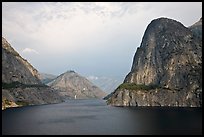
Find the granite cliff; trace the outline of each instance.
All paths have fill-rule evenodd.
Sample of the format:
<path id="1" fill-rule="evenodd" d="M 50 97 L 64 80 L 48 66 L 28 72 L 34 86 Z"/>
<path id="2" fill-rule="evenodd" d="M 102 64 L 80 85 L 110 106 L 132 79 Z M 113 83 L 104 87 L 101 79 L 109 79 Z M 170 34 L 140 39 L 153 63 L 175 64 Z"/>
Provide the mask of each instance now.
<path id="1" fill-rule="evenodd" d="M 74 99 L 76 94 L 76 99 L 83 99 L 98 98 L 102 98 L 107 95 L 106 94 L 105 92 L 104 92 L 96 86 L 89 81 L 89 80 L 84 77 L 80 76 L 80 75 L 73 71 L 68 71 L 60 75 L 52 81 L 47 84 L 49 86 L 55 89 L 56 90 L 58 90 L 60 94 L 64 97 L 68 99 Z"/>
<path id="2" fill-rule="evenodd" d="M 6 40 L 6 39 L 2 37 L 2 82 L 9 83 L 17 81 L 21 83 L 28 84 L 40 84 L 39 75 L 36 69 L 28 62 L 19 55 L 11 46 Z"/>
<path id="3" fill-rule="evenodd" d="M 181 106 L 198 107 L 202 106 L 202 18 L 196 23 L 189 27 L 186 27 L 181 23 L 172 19 L 164 18 L 159 18 L 152 21 L 148 26 L 144 34 L 140 47 L 137 48 L 133 61 L 132 67 L 130 73 L 126 76 L 124 81 L 108 98 L 107 103 L 116 106 Z"/>
<path id="4" fill-rule="evenodd" d="M 35 105 L 51 103 L 56 103 L 61 102 L 63 101 L 61 97 L 56 91 L 45 85 L 40 81 L 38 71 L 26 60 L 21 57 L 11 46 L 7 41 L 6 39 L 2 37 L 2 109 L 4 109 L 8 107 L 12 107 L 30 105 Z"/>

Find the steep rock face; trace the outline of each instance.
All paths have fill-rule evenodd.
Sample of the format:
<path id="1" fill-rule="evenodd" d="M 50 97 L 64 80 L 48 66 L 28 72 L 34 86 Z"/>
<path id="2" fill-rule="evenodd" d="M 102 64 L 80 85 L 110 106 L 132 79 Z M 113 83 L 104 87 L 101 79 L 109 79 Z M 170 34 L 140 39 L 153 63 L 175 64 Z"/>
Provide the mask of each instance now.
<path id="1" fill-rule="evenodd" d="M 61 102 L 63 101 L 61 96 L 55 91 L 49 87 L 41 83 L 39 79 L 39 74 L 37 70 L 28 62 L 19 55 L 11 46 L 6 40 L 6 39 L 2 37 L 2 109 L 4 109 L 8 107 L 14 107 L 19 106 L 40 104 L 55 103 Z"/>
<path id="2" fill-rule="evenodd" d="M 188 28 L 181 24 L 181 23 L 171 19 L 165 18 L 160 18 L 152 21 L 148 26 L 143 37 L 142 42 L 140 46 L 137 50 L 133 60 L 133 64 L 130 73 L 125 77 L 124 83 L 130 83 L 138 85 L 157 85 L 159 94 L 155 93 L 156 89 L 152 90 L 149 92 L 143 90 L 144 96 L 148 97 L 148 99 L 144 97 L 140 97 L 137 94 L 138 90 L 133 91 L 127 90 L 124 92 L 120 90 L 116 90 L 114 94 L 110 97 L 108 102 L 111 104 L 124 105 L 124 103 L 122 98 L 125 93 L 131 94 L 130 98 L 128 102 L 132 102 L 131 95 L 136 97 L 135 103 L 128 105 L 133 106 L 138 105 L 145 106 L 148 104 L 154 107 L 155 103 L 151 103 L 154 99 L 152 98 L 157 98 L 156 102 L 162 106 L 202 106 L 202 100 L 201 98 L 202 90 L 202 37 L 198 36 L 197 32 L 200 28 L 195 30 L 194 28 L 198 26 L 202 21 Z M 165 102 L 163 96 L 167 96 L 169 99 Z M 143 100 L 143 103 L 138 103 L 139 98 Z M 168 91 L 174 92 L 174 95 L 169 93 Z M 172 105 L 176 103 L 180 105 Z M 123 103 L 117 103 L 122 101 Z M 189 97 L 191 101 L 189 102 Z M 148 94 L 152 93 L 152 95 Z"/>
<path id="3" fill-rule="evenodd" d="M 177 90 L 165 89 L 161 89 L 143 90 L 133 90 L 121 89 L 123 90 L 118 90 L 114 93 L 111 96 L 107 101 L 107 103 L 112 105 L 115 106 L 165 106 L 184 107 L 197 107 L 201 106 L 202 102 L 201 103 L 202 99 L 201 90 L 197 90 L 196 92 L 178 92 Z"/>
<path id="4" fill-rule="evenodd" d="M 77 99 L 81 99 L 96 98 L 102 98 L 107 94 L 94 85 L 89 81 L 85 78 L 76 73 L 77 72 L 71 71 L 67 71 L 59 76 L 55 79 L 49 83 L 47 84 L 51 87 L 59 91 L 59 92 L 62 96 L 66 96 L 68 98 L 75 98 L 75 94 Z"/>
<path id="5" fill-rule="evenodd" d="M 18 104 L 21 104 L 18 102 L 22 102 L 27 105 L 36 105 L 45 104 L 58 103 L 63 101 L 61 97 L 56 90 L 52 89 L 48 87 L 19 87 L 15 88 L 7 89 L 2 89 L 2 96 L 6 99 L 10 101 L 12 101 Z"/>
<path id="6" fill-rule="evenodd" d="M 2 82 L 9 83 L 16 81 L 26 84 L 40 84 L 39 75 L 36 69 L 28 62 L 19 55 L 11 46 L 6 40 L 6 39 L 2 37 Z"/>

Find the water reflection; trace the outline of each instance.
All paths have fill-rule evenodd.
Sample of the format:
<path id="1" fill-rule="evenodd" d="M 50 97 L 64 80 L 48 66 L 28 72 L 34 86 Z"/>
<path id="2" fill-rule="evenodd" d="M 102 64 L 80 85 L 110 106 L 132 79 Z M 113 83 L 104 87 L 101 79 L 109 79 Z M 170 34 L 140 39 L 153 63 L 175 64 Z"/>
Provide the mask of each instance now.
<path id="1" fill-rule="evenodd" d="M 32 106 L 20 108 L 16 108 L 8 109 L 2 112 L 2 134 L 48 134 L 61 135 L 66 134 L 70 135 L 72 134 L 76 135 L 85 134 L 115 135 L 148 134 L 202 134 L 202 110 L 197 108 L 170 108 L 130 107 L 112 107 L 106 105 L 105 101 L 101 100 L 68 100 L 67 102 L 59 104 L 55 104 L 38 106 Z"/>

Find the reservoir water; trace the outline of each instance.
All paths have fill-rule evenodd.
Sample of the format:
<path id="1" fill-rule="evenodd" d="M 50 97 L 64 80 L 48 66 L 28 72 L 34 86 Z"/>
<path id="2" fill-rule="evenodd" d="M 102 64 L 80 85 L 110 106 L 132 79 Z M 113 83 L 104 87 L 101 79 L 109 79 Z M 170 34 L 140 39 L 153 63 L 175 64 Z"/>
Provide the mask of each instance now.
<path id="1" fill-rule="evenodd" d="M 54 104 L 35 106 L 30 106 L 18 108 L 13 108 L 7 109 L 2 111 L 2 134 L 5 135 L 50 135 L 135 135 L 170 134 L 181 134 L 185 135 L 196 134 L 202 134 L 202 108 L 188 108 L 158 107 L 117 107 L 107 106 L 104 100 L 99 100 L 67 100 L 66 102 L 58 104 Z"/>

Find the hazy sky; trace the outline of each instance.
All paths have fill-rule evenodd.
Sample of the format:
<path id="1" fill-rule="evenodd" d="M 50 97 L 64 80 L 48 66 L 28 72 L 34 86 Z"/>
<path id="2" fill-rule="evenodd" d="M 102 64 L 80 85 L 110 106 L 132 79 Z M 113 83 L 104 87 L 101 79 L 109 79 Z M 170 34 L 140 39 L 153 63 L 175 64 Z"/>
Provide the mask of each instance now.
<path id="1" fill-rule="evenodd" d="M 200 2 L 191 3 L 187 2 L 179 2 L 161 3 L 156 2 L 152 3 L 148 2 L 119 2 L 109 3 L 111 2 L 102 3 L 104 2 L 92 3 L 87 2 L 81 3 L 59 3 L 61 2 L 53 3 L 34 2 L 36 3 L 27 2 L 10 3 L 2 2 L 2 27 L 3 31 L 2 35 L 7 39 L 14 49 L 18 51 L 22 57 L 26 59 L 39 71 L 57 75 L 69 70 L 74 70 L 80 74 L 86 76 L 92 75 L 97 76 L 125 77 L 131 68 L 133 57 L 138 46 L 140 45 L 143 34 L 147 26 L 154 18 L 165 17 L 171 18 L 183 23 L 185 26 L 189 26 L 199 20 L 202 15 L 202 3 Z"/>

